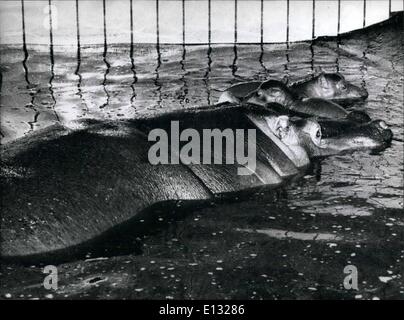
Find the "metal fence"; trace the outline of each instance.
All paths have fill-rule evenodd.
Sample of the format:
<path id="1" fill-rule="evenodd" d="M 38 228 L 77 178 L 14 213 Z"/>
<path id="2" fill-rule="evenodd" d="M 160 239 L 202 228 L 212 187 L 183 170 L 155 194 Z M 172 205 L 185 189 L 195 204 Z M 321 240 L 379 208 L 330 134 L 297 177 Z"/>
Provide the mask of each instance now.
<path id="1" fill-rule="evenodd" d="M 238 43 L 267 43 L 309 40 L 324 35 L 333 35 L 360 28 L 388 18 L 392 11 L 402 10 L 404 3 L 400 0 L 286 0 L 281 1 L 261 0 L 154 0 L 145 1 L 131 0 L 112 1 L 108 0 L 88 1 L 69 1 L 59 2 L 55 0 L 39 1 L 22 0 L 1 2 L 0 43 L 21 43 L 61 45 L 76 45 L 79 37 L 83 44 L 119 43 L 168 43 L 191 44 Z M 21 30 L 17 20 L 21 20 Z"/>

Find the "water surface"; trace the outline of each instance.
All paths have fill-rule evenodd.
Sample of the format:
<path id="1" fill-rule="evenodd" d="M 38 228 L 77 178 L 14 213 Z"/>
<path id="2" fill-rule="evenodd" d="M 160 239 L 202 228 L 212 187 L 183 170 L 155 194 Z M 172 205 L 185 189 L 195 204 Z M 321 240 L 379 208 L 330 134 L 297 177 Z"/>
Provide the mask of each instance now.
<path id="1" fill-rule="evenodd" d="M 272 192 L 258 191 L 244 199 L 215 204 L 178 215 L 174 209 L 162 209 L 145 222 L 144 233 L 131 244 L 133 251 L 101 258 L 89 252 L 87 258 L 59 265 L 59 290 L 51 294 L 41 287 L 43 276 L 40 266 L 2 265 L 0 291 L 3 297 L 8 294 L 15 298 L 242 298 L 250 299 L 317 298 L 404 298 L 403 270 L 404 266 L 403 167 L 403 142 L 394 141 L 391 147 L 377 155 L 362 152 L 331 157 L 316 164 L 304 178 L 283 189 Z M 134 45 L 96 46 L 75 48 L 67 47 L 28 46 L 26 52 L 19 47 L 1 46 L 1 132 L 3 144 L 56 122 L 70 126 L 74 120 L 86 118 L 107 119 L 132 118 L 215 103 L 224 88 L 241 81 L 258 80 L 289 75 L 292 82 L 310 76 L 318 65 L 328 72 L 340 71 L 350 82 L 368 89 L 369 97 L 365 103 L 355 106 L 388 123 L 397 139 L 403 140 L 403 57 L 402 38 L 395 30 L 377 30 L 338 40 L 291 44 L 206 46 L 169 45 Z M 359 291 L 348 291 L 343 288 L 344 266 L 354 264 L 359 271 Z"/>

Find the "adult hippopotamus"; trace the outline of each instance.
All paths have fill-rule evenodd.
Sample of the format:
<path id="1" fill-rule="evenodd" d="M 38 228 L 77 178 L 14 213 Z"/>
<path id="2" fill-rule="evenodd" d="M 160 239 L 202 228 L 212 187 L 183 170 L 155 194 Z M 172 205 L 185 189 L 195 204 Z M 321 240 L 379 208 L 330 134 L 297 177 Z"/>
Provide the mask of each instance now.
<path id="1" fill-rule="evenodd" d="M 262 107 L 229 105 L 220 109 L 210 110 L 182 111 L 145 119 L 118 121 L 85 121 L 78 123 L 74 130 L 60 125 L 55 125 L 1 146 L 2 169 L 0 177 L 2 185 L 1 246 L 1 259 L 36 259 L 54 254 L 64 254 L 101 238 L 154 205 L 179 201 L 210 201 L 218 196 L 262 186 L 276 187 L 301 174 L 309 163 L 311 157 L 328 155 L 350 150 L 384 148 L 391 139 L 391 131 L 376 123 L 365 124 L 355 135 L 356 126 L 348 136 L 333 136 L 329 139 L 321 137 L 325 127 L 313 119 L 291 119 Z M 152 130 L 171 130 L 173 121 L 182 129 L 190 128 L 202 134 L 206 128 L 255 130 L 255 165 L 238 161 L 222 164 L 184 163 L 181 150 L 178 164 L 151 164 L 149 154 L 153 144 L 150 138 Z M 167 142 L 171 148 L 176 142 L 183 146 L 187 143 L 186 139 Z M 228 152 L 228 147 L 212 153 L 213 158 Z M 240 166 L 250 170 L 250 174 L 238 174 Z M 243 145 L 253 143 L 244 136 Z M 203 152 L 210 151 L 203 147 Z"/>

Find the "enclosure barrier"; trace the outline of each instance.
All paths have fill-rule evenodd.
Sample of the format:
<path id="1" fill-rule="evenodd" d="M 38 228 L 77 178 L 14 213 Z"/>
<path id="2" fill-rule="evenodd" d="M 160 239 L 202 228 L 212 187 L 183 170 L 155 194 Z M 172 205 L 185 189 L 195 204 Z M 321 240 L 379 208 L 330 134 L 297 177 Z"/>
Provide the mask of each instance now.
<path id="1" fill-rule="evenodd" d="M 154 43 L 163 44 L 167 43 L 188 44 L 245 43 L 267 43 L 309 40 L 319 36 L 337 34 L 364 27 L 388 18 L 392 11 L 403 10 L 402 0 L 185 0 L 130 0 L 62 1 L 51 0 L 45 1 L 16 0 L 2 2 L 0 14 L 0 44 L 19 44 L 23 43 L 57 45 L 76 45 L 75 33 L 81 35 L 81 44 L 103 44 L 108 37 L 108 43 Z M 49 28 L 52 37 L 46 36 Z"/>

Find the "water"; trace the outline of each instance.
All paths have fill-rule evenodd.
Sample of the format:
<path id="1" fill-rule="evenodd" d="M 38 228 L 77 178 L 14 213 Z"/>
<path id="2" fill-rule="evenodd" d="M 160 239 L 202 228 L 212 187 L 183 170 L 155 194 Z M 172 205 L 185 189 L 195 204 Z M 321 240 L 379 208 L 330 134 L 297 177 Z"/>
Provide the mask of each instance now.
<path id="1" fill-rule="evenodd" d="M 319 163 L 302 179 L 281 190 L 271 193 L 259 191 L 245 198 L 213 204 L 177 215 L 174 209 L 161 209 L 147 221 L 139 221 L 148 226 L 133 244 L 133 251 L 98 259 L 90 253 L 86 259 L 59 264 L 59 290 L 54 294 L 54 298 L 247 298 L 259 299 L 308 298 L 404 298 L 403 270 L 404 266 L 403 167 L 403 142 L 394 141 L 391 147 L 377 155 L 361 152 L 327 158 Z M 118 119 L 148 116 L 177 109 L 212 104 L 218 99 L 222 90 L 237 82 L 289 75 L 292 82 L 312 74 L 315 67 L 320 66 L 326 71 L 340 71 L 352 83 L 366 87 L 369 92 L 369 100 L 357 107 L 367 111 L 371 117 L 383 119 L 389 124 L 397 139 L 403 140 L 403 60 L 402 37 L 389 29 L 380 31 L 344 38 L 339 45 L 335 40 L 293 44 L 218 46 L 134 46 L 132 60 L 130 47 L 125 45 L 102 47 L 82 47 L 78 53 L 75 49 L 55 47 L 51 57 L 49 47 L 29 46 L 27 56 L 20 47 L 1 46 L 2 87 L 1 92 L 1 122 L 2 144 L 59 121 L 69 126 L 74 120 L 83 118 Z M 13 298 L 47 297 L 48 292 L 41 286 L 43 275 L 39 266 L 26 267 L 12 264 L 1 266 L 1 296 L 10 293 Z M 359 291 L 345 290 L 343 286 L 344 267 L 351 264 L 359 269 Z"/>

